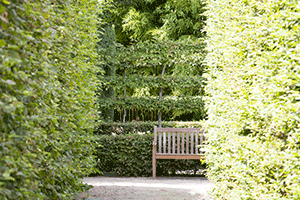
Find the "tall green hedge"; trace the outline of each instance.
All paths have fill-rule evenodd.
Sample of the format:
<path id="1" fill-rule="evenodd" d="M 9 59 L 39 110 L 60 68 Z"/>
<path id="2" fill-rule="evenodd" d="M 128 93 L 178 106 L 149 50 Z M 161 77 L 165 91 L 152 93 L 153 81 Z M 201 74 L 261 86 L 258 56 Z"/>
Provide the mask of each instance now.
<path id="1" fill-rule="evenodd" d="M 127 177 L 129 176 L 142 177 L 140 176 L 147 177 L 152 176 L 152 150 L 153 134 L 128 134 L 124 135 L 104 135 L 98 136 L 97 141 L 102 145 L 97 148 L 95 154 L 98 159 L 97 168 L 102 172 L 107 172 L 111 173 L 116 176 L 123 176 Z M 194 173 L 200 169 L 205 168 L 205 164 L 202 164 L 200 160 L 176 160 L 172 159 L 162 160 L 158 159 L 157 162 L 157 175 L 159 176 L 163 175 L 166 176 L 171 175 L 175 175 L 176 170 L 180 171 L 193 170 Z"/>
<path id="2" fill-rule="evenodd" d="M 1 32 L 0 37 L 0 172 L 0 199 L 67 199 L 76 193 L 85 190 L 80 180 L 93 169 L 94 163 L 93 154 L 92 135 L 94 118 L 96 114 L 94 92 L 96 88 L 95 67 L 97 54 L 94 47 L 97 41 L 97 0 L 83 0 L 79 1 L 67 0 L 31 1 L 21 0 L 17 1 L 9 0 L 1 0 L 0 5 Z"/>
<path id="3" fill-rule="evenodd" d="M 209 169 L 208 176 L 215 184 L 215 188 L 213 192 L 215 199 L 300 199 L 300 193 L 300 95 L 300 76 L 299 72 L 300 38 L 300 2 L 296 0 L 257 1 L 253 0 L 236 1 L 228 0 L 208 0 L 208 25 L 206 29 L 208 35 L 207 48 L 209 52 L 207 57 L 208 71 L 207 78 L 208 78 L 206 106 L 208 113 L 208 120 L 206 124 L 207 134 L 209 144 L 206 156 Z"/>
<path id="4" fill-rule="evenodd" d="M 153 121 L 136 121 L 132 122 L 123 123 L 119 122 L 101 122 L 96 124 L 95 127 L 94 134 L 97 135 L 117 135 L 128 134 L 149 133 L 154 131 L 154 126 L 158 126 L 158 123 Z M 192 122 L 170 121 L 162 121 L 162 127 L 179 128 L 202 128 L 203 126 L 203 122 Z"/>

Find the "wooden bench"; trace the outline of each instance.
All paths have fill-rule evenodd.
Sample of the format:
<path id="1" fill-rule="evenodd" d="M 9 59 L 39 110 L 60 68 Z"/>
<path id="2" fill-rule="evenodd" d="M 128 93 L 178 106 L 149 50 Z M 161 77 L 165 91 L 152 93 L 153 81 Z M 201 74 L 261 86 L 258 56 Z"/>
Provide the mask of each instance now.
<path id="1" fill-rule="evenodd" d="M 154 129 L 153 152 L 153 179 L 157 178 L 156 177 L 156 159 L 205 159 L 204 154 L 202 150 L 204 138 L 204 131 L 199 128 L 159 128 L 155 126 Z M 200 149 L 199 147 L 200 144 Z"/>

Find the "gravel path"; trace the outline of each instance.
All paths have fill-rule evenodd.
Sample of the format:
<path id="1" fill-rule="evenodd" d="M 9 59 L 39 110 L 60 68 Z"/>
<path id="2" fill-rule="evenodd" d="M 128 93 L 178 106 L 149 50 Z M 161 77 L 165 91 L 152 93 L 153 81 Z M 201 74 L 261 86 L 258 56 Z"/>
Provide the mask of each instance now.
<path id="1" fill-rule="evenodd" d="M 208 190 L 214 185 L 204 177 L 157 177 L 156 181 L 151 178 L 131 178 L 124 177 L 120 178 L 112 177 L 104 177 L 93 177 L 85 178 L 83 182 L 95 187 L 89 190 L 89 196 L 87 199 L 87 194 L 85 193 L 81 195 L 81 199 L 92 200 L 186 200 L 208 200 L 210 199 L 207 194 Z"/>

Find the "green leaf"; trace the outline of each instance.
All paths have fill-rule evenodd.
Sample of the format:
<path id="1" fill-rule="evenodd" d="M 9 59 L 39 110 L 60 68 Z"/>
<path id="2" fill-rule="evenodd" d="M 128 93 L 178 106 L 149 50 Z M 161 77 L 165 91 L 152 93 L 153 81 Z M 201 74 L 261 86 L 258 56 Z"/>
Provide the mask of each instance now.
<path id="1" fill-rule="evenodd" d="M 13 50 L 18 50 L 19 48 L 19 46 L 15 45 L 8 44 L 8 47 L 6 48 Z"/>
<path id="2" fill-rule="evenodd" d="M 18 53 L 18 52 L 11 50 L 8 51 L 10 57 L 16 62 L 21 62 L 21 59 Z"/>
<path id="3" fill-rule="evenodd" d="M 0 47 L 4 47 L 6 44 L 6 42 L 5 41 L 0 39 Z"/>
<path id="4" fill-rule="evenodd" d="M 3 3 L 9 5 L 10 5 L 10 2 L 6 0 L 2 0 Z"/>
<path id="5" fill-rule="evenodd" d="M 0 6 L 0 14 L 3 14 L 5 11 L 5 7 L 1 5 Z"/>
<path id="6" fill-rule="evenodd" d="M 13 81 L 8 79 L 9 80 L 4 81 L 8 84 L 11 85 L 15 85 L 17 84 Z"/>

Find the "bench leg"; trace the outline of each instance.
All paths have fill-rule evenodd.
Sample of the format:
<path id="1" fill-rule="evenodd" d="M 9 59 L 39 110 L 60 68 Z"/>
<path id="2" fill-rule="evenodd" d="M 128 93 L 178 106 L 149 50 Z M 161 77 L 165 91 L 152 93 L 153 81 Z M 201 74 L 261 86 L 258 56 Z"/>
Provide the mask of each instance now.
<path id="1" fill-rule="evenodd" d="M 153 179 L 156 179 L 156 155 L 155 157 L 156 153 L 156 145 L 153 145 L 153 156 L 152 160 L 153 170 Z"/>

